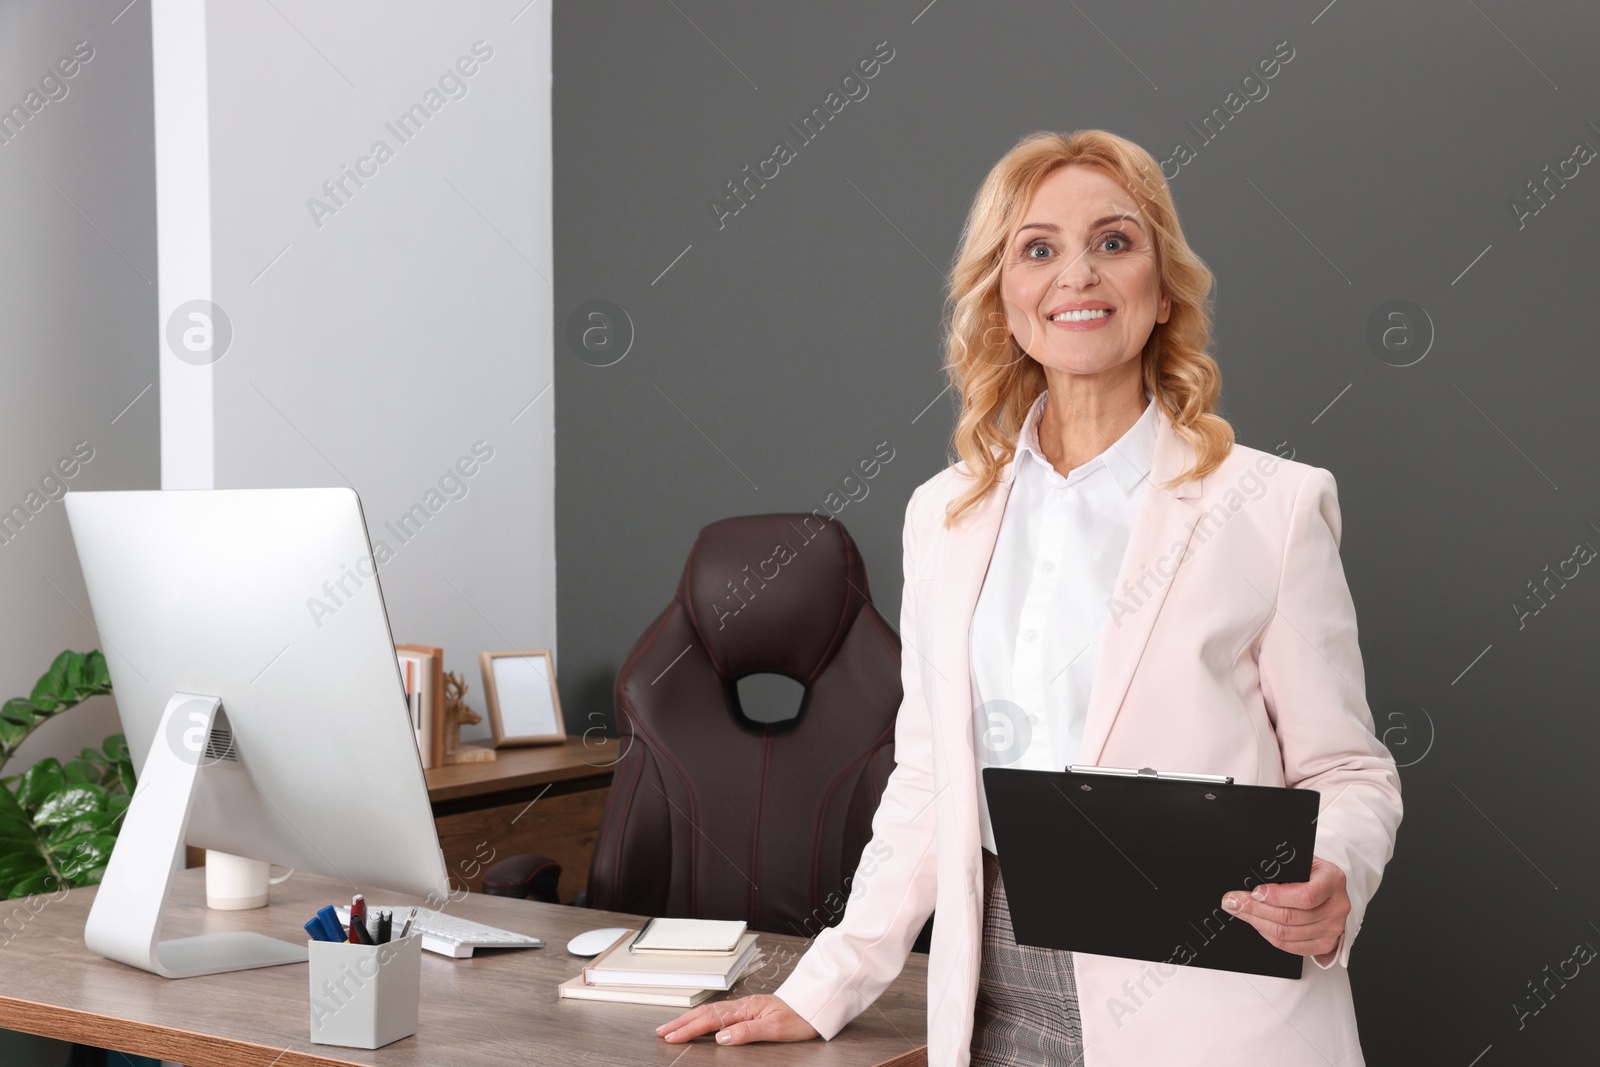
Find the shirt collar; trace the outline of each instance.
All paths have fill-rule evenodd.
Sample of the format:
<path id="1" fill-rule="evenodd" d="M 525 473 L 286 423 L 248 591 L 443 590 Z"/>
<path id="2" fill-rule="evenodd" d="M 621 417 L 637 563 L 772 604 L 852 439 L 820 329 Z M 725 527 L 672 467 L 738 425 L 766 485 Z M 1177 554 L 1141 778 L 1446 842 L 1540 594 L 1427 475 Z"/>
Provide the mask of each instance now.
<path id="1" fill-rule="evenodd" d="M 1121 437 L 1098 456 L 1074 470 L 1073 474 L 1103 466 L 1108 470 L 1124 493 L 1130 493 L 1151 470 L 1157 427 L 1157 410 L 1152 395 L 1146 390 L 1147 405 L 1140 417 Z M 1046 389 L 1035 401 L 1024 420 L 1016 448 L 1016 462 L 1022 462 L 1023 455 L 1030 455 L 1052 473 L 1055 469 L 1043 455 L 1038 436 L 1038 429 L 1049 393 Z"/>

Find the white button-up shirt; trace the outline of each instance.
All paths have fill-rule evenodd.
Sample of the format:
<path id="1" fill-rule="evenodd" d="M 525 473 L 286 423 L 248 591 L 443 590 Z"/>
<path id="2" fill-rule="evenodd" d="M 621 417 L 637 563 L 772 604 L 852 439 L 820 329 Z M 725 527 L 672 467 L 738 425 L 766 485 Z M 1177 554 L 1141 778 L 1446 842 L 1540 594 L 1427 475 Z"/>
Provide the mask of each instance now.
<path id="1" fill-rule="evenodd" d="M 1157 426 L 1157 410 L 1152 400 L 1132 427 L 1104 452 L 1063 477 L 1044 456 L 1039 446 L 1038 428 L 1048 393 L 1040 394 L 1023 423 L 1016 448 L 1013 483 L 970 628 L 970 655 L 983 846 L 997 854 L 980 774 L 986 765 L 1061 771 L 1077 759 L 1110 598 L 1149 475 Z"/>

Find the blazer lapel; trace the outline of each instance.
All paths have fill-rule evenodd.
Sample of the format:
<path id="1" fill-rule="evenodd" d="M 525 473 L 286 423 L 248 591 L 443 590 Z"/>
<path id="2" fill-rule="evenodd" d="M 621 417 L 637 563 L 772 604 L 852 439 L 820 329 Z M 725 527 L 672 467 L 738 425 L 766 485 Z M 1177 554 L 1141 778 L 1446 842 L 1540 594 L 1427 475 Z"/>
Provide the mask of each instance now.
<path id="1" fill-rule="evenodd" d="M 1190 479 L 1168 490 L 1160 485 L 1183 471 L 1194 462 L 1194 448 L 1176 434 L 1165 411 L 1160 409 L 1151 472 L 1110 599 L 1077 763 L 1096 765 L 1167 593 L 1202 512 L 1194 502 L 1203 492 L 1203 479 Z"/>
<path id="2" fill-rule="evenodd" d="M 1172 489 L 1161 489 L 1160 484 L 1185 470 L 1194 460 L 1193 447 L 1176 435 L 1165 411 L 1160 409 L 1150 479 L 1134 522 L 1107 616 L 1077 763 L 1089 765 L 1097 761 L 1182 556 L 1202 512 L 1191 501 L 1201 495 L 1204 479 L 1191 479 Z M 925 639 L 927 657 L 939 673 L 946 715 L 941 717 L 947 728 L 971 733 L 973 712 L 969 651 L 971 621 L 994 550 L 1014 474 L 1014 460 L 1003 466 L 999 483 L 948 531 L 929 608 L 937 623 Z"/>

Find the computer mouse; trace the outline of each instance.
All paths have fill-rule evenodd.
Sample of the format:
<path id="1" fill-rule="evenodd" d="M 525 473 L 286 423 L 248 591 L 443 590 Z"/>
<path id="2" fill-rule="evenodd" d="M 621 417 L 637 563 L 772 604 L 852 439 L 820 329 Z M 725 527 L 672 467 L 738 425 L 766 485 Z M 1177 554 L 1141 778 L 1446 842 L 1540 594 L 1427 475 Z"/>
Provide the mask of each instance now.
<path id="1" fill-rule="evenodd" d="M 597 929 L 584 932 L 571 939 L 567 945 L 568 952 L 576 956 L 593 957 L 606 950 L 625 934 L 629 932 L 626 928 L 614 927 Z"/>

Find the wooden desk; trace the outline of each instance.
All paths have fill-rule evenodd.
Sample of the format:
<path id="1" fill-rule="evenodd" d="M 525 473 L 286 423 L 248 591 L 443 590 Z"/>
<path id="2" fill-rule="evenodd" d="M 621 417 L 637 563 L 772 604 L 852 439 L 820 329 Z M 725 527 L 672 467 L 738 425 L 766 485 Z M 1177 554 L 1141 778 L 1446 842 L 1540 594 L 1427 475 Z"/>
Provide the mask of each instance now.
<path id="1" fill-rule="evenodd" d="M 667 1045 L 652 1029 L 678 1014 L 677 1009 L 558 1000 L 556 984 L 580 972 L 582 961 L 564 950 L 566 940 L 585 929 L 636 924 L 637 917 L 474 895 L 449 906 L 456 914 L 543 937 L 549 948 L 484 953 L 465 961 L 423 952 L 418 1033 L 384 1048 L 370 1051 L 309 1044 L 309 968 L 300 964 L 180 980 L 164 979 L 88 953 L 81 936 L 96 886 L 49 900 L 0 948 L 0 1027 L 177 1061 L 192 1067 L 298 1067 L 353 1064 L 386 1067 L 504 1067 L 508 1065 L 640 1065 L 697 1067 L 712 1059 L 728 1065 L 865 1067 L 903 1054 L 925 1042 L 926 957 L 913 954 L 904 972 L 876 1004 L 832 1040 L 722 1048 L 707 1036 L 688 1046 Z M 272 906 L 245 912 L 214 912 L 204 908 L 203 868 L 178 873 L 164 936 L 172 937 L 216 930 L 249 929 L 288 939 L 304 938 L 300 925 L 318 906 L 350 896 L 349 884 L 301 872 L 272 890 Z M 760 934 L 770 956 L 781 963 L 748 981 L 740 992 L 772 991 L 804 944 L 800 938 Z M 416 902 L 414 898 L 374 892 L 367 895 L 376 904 Z"/>
<path id="2" fill-rule="evenodd" d="M 495 762 L 454 765 L 425 771 L 442 850 L 456 886 L 480 892 L 483 870 L 499 859 L 522 853 L 543 854 L 563 864 L 559 890 L 562 901 L 571 902 L 587 882 L 594 845 L 620 748 L 617 738 L 570 739 L 567 744 L 498 750 Z"/>

